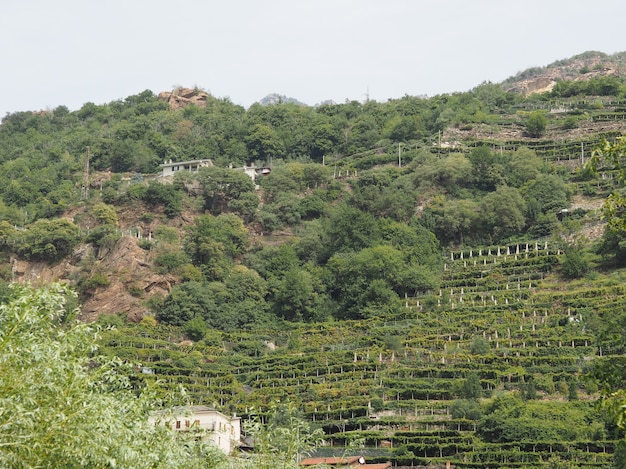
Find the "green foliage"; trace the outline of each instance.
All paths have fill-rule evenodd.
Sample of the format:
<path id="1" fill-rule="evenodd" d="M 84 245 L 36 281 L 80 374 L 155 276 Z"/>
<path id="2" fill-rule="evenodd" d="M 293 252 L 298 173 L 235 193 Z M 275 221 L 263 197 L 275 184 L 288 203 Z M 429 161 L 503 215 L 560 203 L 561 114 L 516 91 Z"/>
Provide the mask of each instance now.
<path id="1" fill-rule="evenodd" d="M 532 111 L 528 116 L 525 124 L 527 133 L 530 137 L 537 138 L 541 137 L 545 133 L 547 125 L 547 119 L 543 111 Z"/>
<path id="2" fill-rule="evenodd" d="M 175 228 L 163 225 L 159 225 L 156 229 L 154 233 L 155 238 L 162 242 L 172 244 L 178 241 L 178 235 L 179 231 Z"/>
<path id="3" fill-rule="evenodd" d="M 247 237 L 248 233 L 241 219 L 233 214 L 221 214 L 217 216 L 205 215 L 196 218 L 194 224 L 188 228 L 184 242 L 185 252 L 190 256 L 193 263 L 201 268 L 210 279 L 218 279 L 222 277 L 233 259 L 242 254 L 248 243 Z"/>
<path id="4" fill-rule="evenodd" d="M 39 220 L 25 229 L 21 234 L 17 250 L 18 254 L 26 259 L 50 261 L 57 261 L 71 253 L 72 249 L 77 245 L 80 240 L 79 228 L 67 219 L 54 219 L 52 220 Z"/>
<path id="5" fill-rule="evenodd" d="M 258 325 L 268 321 L 267 312 L 268 307 L 264 300 L 267 293 L 265 282 L 257 273 L 243 266 L 234 266 L 229 271 L 223 282 L 209 282 L 198 280 L 191 280 L 173 287 L 169 295 L 163 300 L 162 304 L 154 304 L 156 318 L 167 324 L 182 326 L 187 325 L 194 319 L 199 318 L 212 328 L 227 331 L 236 330 L 243 327 L 249 327 L 254 324 Z M 191 323 L 197 329 L 198 321 Z"/>
<path id="6" fill-rule="evenodd" d="M 485 441 L 492 442 L 521 441 L 550 441 L 586 439 L 592 439 L 592 433 L 596 431 L 584 423 L 593 413 L 592 405 L 585 403 L 575 406 L 571 406 L 566 403 L 558 402 L 540 404 L 536 401 L 523 401 L 519 398 L 512 395 L 501 395 L 488 402 L 484 409 L 484 414 L 477 426 L 477 432 Z"/>
<path id="7" fill-rule="evenodd" d="M 310 273 L 303 269 L 293 268 L 284 273 L 282 280 L 278 281 L 274 293 L 274 308 L 278 316 L 288 320 L 308 321 L 324 319 L 323 309 L 326 298 L 324 294 L 321 282 Z"/>
<path id="8" fill-rule="evenodd" d="M 579 246 L 571 245 L 565 251 L 564 258 L 560 265 L 561 274 L 568 279 L 579 278 L 587 274 L 591 269 L 589 263 L 585 258 L 583 249 Z"/>
<path id="9" fill-rule="evenodd" d="M 453 402 L 450 407 L 450 413 L 453 419 L 465 419 L 477 421 L 482 417 L 482 410 L 480 404 L 476 400 L 470 399 L 460 399 Z"/>
<path id="10" fill-rule="evenodd" d="M 357 251 L 364 248 L 369 247 L 377 243 L 380 236 L 377 223 L 372 215 L 368 214 L 346 204 L 342 204 L 333 212 L 328 221 L 326 228 L 326 235 L 328 242 L 327 248 L 329 253 L 351 251 Z"/>
<path id="11" fill-rule="evenodd" d="M 397 352 L 401 351 L 403 347 L 402 344 L 402 338 L 398 336 L 392 335 L 386 335 L 383 339 L 384 347 L 388 350 L 392 351 Z"/>
<path id="12" fill-rule="evenodd" d="M 206 333 L 208 328 L 206 323 L 204 319 L 200 317 L 195 317 L 186 322 L 183 329 L 188 338 L 194 341 L 199 341 L 203 339 Z"/>
<path id="13" fill-rule="evenodd" d="M 417 185 L 429 185 L 435 183 L 444 187 L 450 191 L 454 191 L 457 186 L 466 186 L 469 182 L 467 176 L 471 171 L 471 162 L 463 155 L 454 154 L 440 159 L 434 159 L 423 164 L 416 168 L 415 175 L 415 181 Z"/>
<path id="14" fill-rule="evenodd" d="M 579 118 L 575 116 L 567 116 L 563 121 L 560 127 L 564 130 L 570 130 L 578 128 L 580 124 L 579 123 Z"/>
<path id="15" fill-rule="evenodd" d="M 255 443 L 255 458 L 251 462 L 250 467 L 269 469 L 279 468 L 284 469 L 298 468 L 297 462 L 315 448 L 322 443 L 323 431 L 319 428 L 315 428 L 310 422 L 306 421 L 297 409 L 292 404 L 273 405 L 266 423 L 262 424 L 259 418 L 255 416 L 244 424 L 244 432 L 253 438 Z"/>
<path id="16" fill-rule="evenodd" d="M 590 96 L 617 96 L 624 87 L 622 80 L 618 77 L 612 76 L 600 76 L 598 77 L 593 77 L 588 80 L 562 80 L 557 82 L 551 92 L 551 96 L 562 98 L 585 95 Z M 589 73 L 589 69 L 585 67 L 580 70 L 580 74 Z"/>
<path id="17" fill-rule="evenodd" d="M 455 243 L 462 244 L 466 241 L 471 241 L 474 236 L 478 233 L 480 214 L 479 205 L 472 200 L 463 200 L 449 199 L 443 196 L 437 196 L 428 204 L 421 222 L 435 234 L 442 244 L 448 244 Z"/>
<path id="18" fill-rule="evenodd" d="M 481 214 L 482 228 L 486 236 L 491 236 L 494 241 L 499 241 L 522 230 L 526 222 L 524 214 L 526 205 L 519 191 L 515 188 L 504 186 L 500 186 L 493 192 L 488 193 L 483 199 L 481 205 Z"/>
<path id="19" fill-rule="evenodd" d="M 389 101 L 301 107 L 291 105 L 253 106 L 248 110 L 209 95 L 206 108 L 191 106 L 175 112 L 149 93 L 101 106 L 88 104 L 76 112 L 61 108 L 45 115 L 27 113 L 7 116 L 0 130 L 0 240 L 1 259 L 5 263 L 27 237 L 22 224 L 56 215 L 76 199 L 82 178 L 84 147 L 91 146 L 91 169 L 155 173 L 161 161 L 211 158 L 217 166 L 201 170 L 198 180 L 204 192 L 196 196 L 195 174 L 184 173 L 170 186 L 156 184 L 148 174 L 122 178 L 119 173 L 103 184 L 102 204 L 93 205 L 99 193 L 91 191 L 82 225 L 97 219 L 86 240 L 102 247 L 113 245 L 118 212 L 127 208 L 144 213 L 139 220 L 157 231 L 149 254 L 157 273 L 175 275 L 179 280 L 166 298 L 154 296 L 145 300 L 162 324 L 116 325 L 134 332 L 115 337 L 118 352 L 151 365 L 169 383 L 186 383 L 195 398 L 246 413 L 253 404 L 265 409 L 273 398 L 296 400 L 308 417 L 347 429 L 329 436 L 338 447 L 368 431 L 368 446 L 380 441 L 387 422 L 370 420 L 369 409 L 384 410 L 395 430 L 411 414 L 411 433 L 429 419 L 437 419 L 437 436 L 394 432 L 390 439 L 398 455 L 435 460 L 456 452 L 475 465 L 526 464 L 532 453 L 515 449 L 530 438 L 603 438 L 596 417 L 587 412 L 585 423 L 569 419 L 569 427 L 589 426 L 588 432 L 568 433 L 562 429 L 530 428 L 532 421 L 544 419 L 532 405 L 559 389 L 559 398 L 573 398 L 572 388 L 582 399 L 565 403 L 573 408 L 585 402 L 594 387 L 575 388 L 567 378 L 586 368 L 598 345 L 604 354 L 623 353 L 618 335 L 624 328 L 619 290 L 595 289 L 594 278 L 573 283 L 571 289 L 540 289 L 555 278 L 548 273 L 560 258 L 562 272 L 579 270 L 579 263 L 540 251 L 482 259 L 476 257 L 476 249 L 556 233 L 571 229 L 555 215 L 569 204 L 568 170 L 549 161 L 578 154 L 581 142 L 530 141 L 525 149 L 520 142 L 475 141 L 464 137 L 452 152 L 437 134 L 451 124 L 456 136 L 475 128 L 480 133 L 519 128 L 515 109 L 553 106 L 542 97 L 524 98 L 487 83 L 470 92 L 427 98 L 406 97 Z M 482 413 L 474 397 L 452 403 L 453 397 L 487 395 L 504 387 L 520 396 L 519 415 Z M 624 204 L 616 197 L 611 208 L 618 230 L 607 230 L 600 249 L 604 256 L 625 263 Z M 592 171 L 577 172 L 581 192 L 596 196 L 611 187 L 612 180 L 595 178 Z M 75 276 L 84 297 L 107 283 L 109 273 L 95 270 Z M 467 419 L 482 419 L 484 434 L 505 434 L 510 446 L 482 446 Z M 258 193 L 249 177 L 227 166 L 249 165 L 272 166 L 272 173 L 259 179 Z M 440 245 L 464 250 L 466 258 L 447 261 L 443 271 Z M 624 369 L 613 355 L 610 381 L 613 389 L 621 385 Z M 186 335 L 196 340 L 192 351 L 173 345 Z M 566 320 L 565 308 L 584 320 L 584 325 Z M 8 267 L 0 271 L 3 281 L 21 273 Z M 170 218 L 180 214 L 184 203 L 186 217 L 163 221 L 161 207 Z M 597 169 L 615 175 L 607 159 Z M 572 441 L 572 457 L 577 457 L 582 442 Z M 126 289 L 138 295 L 143 291 L 131 282 Z M 5 284 L 1 284 L 0 298 L 10 298 Z M 443 417 L 448 405 L 457 422 Z M 548 418 L 556 422 L 567 419 L 555 413 Z M 579 108 L 571 117 L 588 118 Z M 210 214 L 188 221 L 205 209 Z M 346 325 L 340 319 L 362 319 Z M 588 116 L 602 118 L 594 109 Z M 272 351 L 265 341 L 278 344 Z"/>
<path id="20" fill-rule="evenodd" d="M 78 288 L 82 296 L 91 295 L 96 289 L 100 287 L 104 287 L 109 286 L 111 282 L 109 278 L 102 272 L 97 271 L 88 276 L 82 277 L 78 282 Z"/>
<path id="21" fill-rule="evenodd" d="M 482 190 L 492 191 L 504 184 L 505 178 L 504 174 L 505 170 L 503 158 L 499 155 L 493 152 L 486 146 L 479 146 L 472 150 L 469 157 L 472 167 L 472 175 L 471 179 L 475 181 L 475 185 Z M 464 178 L 468 180 L 468 176 L 466 172 Z"/>
<path id="22" fill-rule="evenodd" d="M 164 301 L 163 305 L 156 313 L 156 318 L 168 324 L 178 325 L 182 326 L 195 318 L 199 318 L 212 324 L 219 322 L 215 318 L 217 307 L 214 297 L 210 294 L 206 284 L 199 282 L 187 282 L 180 285 L 176 285 Z"/>
<path id="23" fill-rule="evenodd" d="M 214 215 L 231 210 L 247 218 L 254 214 L 259 202 L 258 197 L 254 192 L 255 188 L 252 179 L 242 171 L 233 169 L 226 169 L 215 166 L 200 168 L 198 178 L 202 188 L 206 208 Z"/>
<path id="24" fill-rule="evenodd" d="M 470 348 L 470 352 L 474 355 L 486 355 L 490 350 L 490 346 L 487 340 L 484 337 L 480 336 L 474 339 L 471 344 Z"/>
<path id="25" fill-rule="evenodd" d="M 183 267 L 189 263 L 190 259 L 188 255 L 178 250 L 166 250 L 166 251 L 159 253 L 154 260 L 154 264 L 156 272 L 161 274 L 174 273 L 181 273 Z"/>
<path id="26" fill-rule="evenodd" d="M 459 397 L 466 399 L 477 399 L 483 396 L 483 389 L 478 374 L 472 372 L 468 374 L 462 383 L 459 392 Z"/>
<path id="27" fill-rule="evenodd" d="M 540 175 L 537 178 L 527 182 L 520 190 L 526 203 L 530 218 L 534 219 L 541 213 L 551 213 L 555 214 L 568 206 L 569 193 L 563 181 L 555 175 Z"/>
<path id="28" fill-rule="evenodd" d="M 121 238 L 121 232 L 115 225 L 109 224 L 103 224 L 105 225 L 100 225 L 91 230 L 85 239 L 86 242 L 93 243 L 96 247 L 111 249 Z"/>
<path id="29" fill-rule="evenodd" d="M 508 165 L 508 172 L 507 179 L 510 185 L 516 187 L 520 187 L 525 183 L 532 180 L 537 179 L 543 169 L 544 163 L 539 157 L 538 159 L 536 152 L 526 147 L 519 147 L 516 151 L 512 153 Z"/>
<path id="30" fill-rule="evenodd" d="M 65 314 L 65 298 L 71 293 L 63 287 L 53 285 L 40 291 L 24 287 L 16 298 L 0 306 L 0 366 L 2 373 L 0 384 L 0 406 L 3 418 L 0 427 L 0 466 L 17 468 L 41 467 L 94 468 L 108 467 L 131 468 L 163 468 L 181 464 L 191 468 L 203 468 L 207 464 L 216 467 L 224 461 L 217 450 L 149 420 L 154 410 L 163 403 L 152 384 L 144 383 L 141 390 L 133 389 L 129 377 L 134 371 L 118 359 L 95 356 L 94 330 L 86 324 L 76 323 L 62 325 L 60 321 Z"/>
<path id="31" fill-rule="evenodd" d="M 310 163 L 306 164 L 297 162 L 289 162 L 281 165 L 274 165 L 270 174 L 260 179 L 260 184 L 264 191 L 265 198 L 268 202 L 272 202 L 277 195 L 287 192 L 302 192 L 308 189 L 315 189 L 327 185 L 330 181 L 331 170 L 328 167 Z"/>
<path id="32" fill-rule="evenodd" d="M 180 215 L 182 208 L 182 194 L 176 189 L 175 185 L 163 184 L 159 182 L 150 181 L 142 198 L 144 200 L 149 204 L 154 205 L 163 205 L 165 215 L 171 218 Z"/>
<path id="33" fill-rule="evenodd" d="M 91 210 L 95 219 L 98 224 L 117 226 L 118 221 L 118 217 L 115 208 L 104 203 L 98 203 L 93 206 Z"/>

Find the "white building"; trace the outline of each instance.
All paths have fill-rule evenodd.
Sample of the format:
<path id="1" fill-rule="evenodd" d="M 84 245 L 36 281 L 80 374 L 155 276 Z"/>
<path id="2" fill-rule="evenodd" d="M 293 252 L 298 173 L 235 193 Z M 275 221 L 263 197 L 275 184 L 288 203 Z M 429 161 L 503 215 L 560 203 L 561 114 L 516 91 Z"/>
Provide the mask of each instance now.
<path id="1" fill-rule="evenodd" d="M 179 431 L 199 431 L 205 434 L 206 438 L 211 441 L 226 454 L 230 454 L 234 448 L 240 444 L 241 436 L 241 423 L 239 417 L 229 417 L 216 410 L 206 406 L 188 406 L 174 409 L 174 417 L 168 418 L 166 424 Z"/>
<path id="2" fill-rule="evenodd" d="M 251 166 L 235 167 L 231 164 L 228 168 L 238 171 L 242 171 L 246 174 L 251 178 L 255 183 L 258 176 L 265 176 L 270 174 L 271 170 L 269 167 L 258 167 L 253 164 Z"/>
<path id="3" fill-rule="evenodd" d="M 173 162 L 170 160 L 160 165 L 162 169 L 162 177 L 173 176 L 176 172 L 180 171 L 184 171 L 196 173 L 200 167 L 206 167 L 213 166 L 212 160 L 208 159 L 202 159 L 198 160 L 194 160 L 178 162 Z"/>

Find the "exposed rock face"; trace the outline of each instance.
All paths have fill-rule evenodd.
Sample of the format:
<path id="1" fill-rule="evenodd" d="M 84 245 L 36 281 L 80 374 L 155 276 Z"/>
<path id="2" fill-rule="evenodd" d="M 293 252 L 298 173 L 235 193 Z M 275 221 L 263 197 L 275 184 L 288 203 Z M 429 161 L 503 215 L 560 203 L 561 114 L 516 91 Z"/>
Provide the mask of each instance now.
<path id="1" fill-rule="evenodd" d="M 98 265 L 101 270 L 108 273 L 110 285 L 96 290 L 89 300 L 84 303 L 82 309 L 85 319 L 92 319 L 103 313 L 126 313 L 130 320 L 140 320 L 146 309 L 143 304 L 145 299 L 156 294 L 163 296 L 167 295 L 175 282 L 175 278 L 168 275 L 160 275 L 153 273 L 150 269 L 151 264 L 148 251 L 142 249 L 138 246 L 135 238 L 127 236 L 119 240 L 115 247 L 110 251 L 99 251 L 98 256 Z"/>
<path id="2" fill-rule="evenodd" d="M 269 105 L 282 103 L 284 104 L 288 103 L 295 104 L 301 106 L 306 106 L 306 104 L 294 98 L 288 97 L 284 95 L 281 95 L 277 93 L 271 93 L 257 102 L 262 105 Z"/>
<path id="3" fill-rule="evenodd" d="M 603 76 L 619 76 L 626 72 L 623 60 L 622 53 L 609 56 L 603 53 L 593 51 L 584 53 L 566 60 L 557 61 L 545 67 L 539 68 L 532 68 L 506 80 L 504 84 L 507 91 L 516 92 L 528 95 L 535 93 L 550 92 L 558 80 L 588 80 L 592 78 Z"/>
<path id="4" fill-rule="evenodd" d="M 518 83 L 513 87 L 506 90 L 512 92 L 520 93 L 525 95 L 529 95 L 535 93 L 542 93 L 551 91 L 557 81 L 555 77 L 549 76 L 541 76 L 522 81 Z"/>
<path id="5" fill-rule="evenodd" d="M 205 109 L 207 100 L 210 95 L 205 91 L 195 88 L 194 89 L 181 87 L 169 92 L 167 91 L 159 93 L 158 97 L 168 103 L 172 109 L 179 109 L 191 104 L 193 104 Z"/>
<path id="6" fill-rule="evenodd" d="M 88 321 L 95 320 L 101 314 L 125 313 L 131 321 L 139 321 L 146 311 L 144 301 L 154 295 L 165 297 L 176 282 L 176 277 L 169 275 L 160 275 L 152 272 L 149 252 L 140 248 L 135 237 L 123 236 L 112 249 L 101 249 L 97 251 L 90 245 L 82 245 L 74 251 L 73 255 L 54 265 L 43 262 L 32 262 L 15 259 L 12 260 L 12 273 L 15 281 L 40 285 L 56 281 L 66 281 L 71 285 L 75 285 L 80 277 L 87 278 L 97 272 L 105 274 L 109 284 L 95 288 L 81 306 L 82 314 L 81 318 Z"/>

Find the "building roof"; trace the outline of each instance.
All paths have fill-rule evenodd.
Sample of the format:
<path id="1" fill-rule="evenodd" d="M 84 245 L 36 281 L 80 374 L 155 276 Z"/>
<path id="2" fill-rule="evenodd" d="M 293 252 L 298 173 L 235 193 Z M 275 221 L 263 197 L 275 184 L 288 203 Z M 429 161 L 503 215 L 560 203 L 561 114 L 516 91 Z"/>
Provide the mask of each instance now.
<path id="1" fill-rule="evenodd" d="M 234 416 L 230 417 L 214 408 L 202 405 L 191 405 L 189 406 L 178 406 L 173 408 L 174 413 L 189 413 L 193 414 L 210 413 L 218 414 L 229 420 L 240 420 L 240 417 Z"/>
<path id="2" fill-rule="evenodd" d="M 392 463 L 388 462 L 384 463 L 366 464 L 363 456 L 351 456 L 347 457 L 326 457 L 310 458 L 300 461 L 299 465 L 304 466 L 312 466 L 323 465 L 341 467 L 352 467 L 360 469 L 387 469 L 392 467 Z"/>
<path id="3" fill-rule="evenodd" d="M 351 464 L 358 463 L 360 456 L 352 456 L 348 457 L 326 457 L 310 458 L 304 459 L 300 461 L 299 465 L 306 466 L 313 466 L 322 464 L 331 465 L 347 465 Z"/>
<path id="4" fill-rule="evenodd" d="M 167 167 L 179 165 L 185 165 L 210 162 L 212 163 L 210 159 L 201 159 L 197 160 L 179 161 L 174 161 L 170 160 L 169 162 L 163 162 L 165 163 L 158 165 L 162 167 Z"/>

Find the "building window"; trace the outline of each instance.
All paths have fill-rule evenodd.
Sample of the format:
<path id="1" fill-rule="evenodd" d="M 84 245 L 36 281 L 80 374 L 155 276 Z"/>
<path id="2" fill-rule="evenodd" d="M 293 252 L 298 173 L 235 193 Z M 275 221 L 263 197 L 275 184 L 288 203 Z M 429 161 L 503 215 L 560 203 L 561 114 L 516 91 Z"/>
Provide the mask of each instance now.
<path id="1" fill-rule="evenodd" d="M 175 428 L 178 429 L 182 428 L 181 427 L 181 423 L 178 419 L 176 422 Z"/>
<path id="2" fill-rule="evenodd" d="M 189 428 L 191 424 L 190 421 L 191 420 L 185 420 L 185 427 L 188 428 Z"/>
<path id="3" fill-rule="evenodd" d="M 194 420 L 194 426 L 198 426 L 199 428 L 200 424 L 200 420 L 199 419 L 195 419 L 197 420 Z"/>

